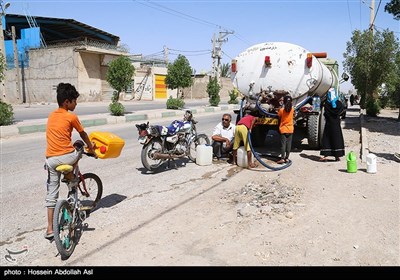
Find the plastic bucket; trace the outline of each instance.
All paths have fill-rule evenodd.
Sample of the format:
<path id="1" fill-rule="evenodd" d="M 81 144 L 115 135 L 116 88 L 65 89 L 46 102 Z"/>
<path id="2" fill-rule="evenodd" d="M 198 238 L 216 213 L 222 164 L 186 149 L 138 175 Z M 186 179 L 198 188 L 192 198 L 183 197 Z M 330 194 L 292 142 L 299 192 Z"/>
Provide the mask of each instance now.
<path id="1" fill-rule="evenodd" d="M 376 173 L 377 171 L 376 155 L 375 155 L 371 153 L 366 156 L 367 169 L 367 173 Z"/>
<path id="2" fill-rule="evenodd" d="M 206 165 L 211 165 L 212 163 L 212 159 L 213 151 L 212 146 L 206 145 L 198 145 L 196 148 L 196 164 L 203 166 Z"/>
<path id="3" fill-rule="evenodd" d="M 357 160 L 356 156 L 354 152 L 350 152 L 347 156 L 347 172 L 350 173 L 356 173 L 357 171 Z"/>

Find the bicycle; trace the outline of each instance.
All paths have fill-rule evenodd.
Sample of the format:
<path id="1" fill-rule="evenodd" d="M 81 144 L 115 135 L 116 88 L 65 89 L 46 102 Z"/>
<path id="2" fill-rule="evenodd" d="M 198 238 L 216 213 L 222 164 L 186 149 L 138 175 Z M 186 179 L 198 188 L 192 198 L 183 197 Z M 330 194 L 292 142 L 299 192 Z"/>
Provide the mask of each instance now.
<path id="1" fill-rule="evenodd" d="M 79 170 L 78 164 L 74 167 L 70 165 L 60 165 L 55 169 L 63 174 L 65 179 L 61 180 L 68 186 L 68 194 L 66 199 L 62 199 L 57 201 L 54 211 L 53 223 L 54 241 L 58 251 L 62 259 L 68 259 L 72 254 L 78 242 L 82 228 L 83 222 L 88 216 L 91 211 L 95 208 L 102 195 L 103 188 L 101 179 L 95 173 L 88 173 L 82 174 Z M 95 155 L 83 151 L 83 142 L 79 140 L 74 143 L 74 146 L 78 149 L 82 149 L 82 154 L 89 156 L 93 156 Z M 71 172 L 78 175 L 72 179 L 66 179 L 64 175 Z"/>

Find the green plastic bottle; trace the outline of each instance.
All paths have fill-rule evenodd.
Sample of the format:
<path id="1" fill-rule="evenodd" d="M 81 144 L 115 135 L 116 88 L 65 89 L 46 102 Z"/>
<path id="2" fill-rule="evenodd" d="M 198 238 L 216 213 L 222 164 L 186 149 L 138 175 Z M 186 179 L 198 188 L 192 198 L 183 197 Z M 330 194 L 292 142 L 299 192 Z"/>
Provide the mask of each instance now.
<path id="1" fill-rule="evenodd" d="M 347 172 L 350 173 L 356 173 L 357 171 L 357 159 L 355 153 L 352 151 L 348 153 L 347 158 Z"/>

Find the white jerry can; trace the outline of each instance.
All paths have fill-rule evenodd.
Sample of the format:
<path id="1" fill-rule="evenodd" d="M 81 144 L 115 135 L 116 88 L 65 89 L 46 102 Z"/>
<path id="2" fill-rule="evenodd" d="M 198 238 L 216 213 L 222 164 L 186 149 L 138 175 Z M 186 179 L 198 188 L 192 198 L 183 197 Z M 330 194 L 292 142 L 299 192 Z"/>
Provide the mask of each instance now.
<path id="1" fill-rule="evenodd" d="M 237 151 L 237 162 L 238 166 L 246 168 L 248 167 L 247 151 L 245 150 L 244 146 L 240 146 Z M 251 159 L 253 162 L 254 158 L 254 157 L 252 153 L 251 154 Z"/>
<path id="2" fill-rule="evenodd" d="M 212 146 L 208 145 L 198 145 L 196 148 L 196 164 L 203 166 L 212 164 L 212 160 L 213 152 Z"/>
<path id="3" fill-rule="evenodd" d="M 376 173 L 377 171 L 376 155 L 375 155 L 371 153 L 366 156 L 367 169 L 367 173 Z"/>

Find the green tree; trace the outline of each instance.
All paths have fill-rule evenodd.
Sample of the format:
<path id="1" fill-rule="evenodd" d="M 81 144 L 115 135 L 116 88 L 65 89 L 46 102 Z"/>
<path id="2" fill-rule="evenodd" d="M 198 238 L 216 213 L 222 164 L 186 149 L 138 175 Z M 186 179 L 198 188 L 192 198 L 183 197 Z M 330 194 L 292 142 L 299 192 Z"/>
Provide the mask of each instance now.
<path id="1" fill-rule="evenodd" d="M 392 0 L 386 4 L 385 7 L 385 12 L 392 14 L 396 20 L 400 20 L 400 0 Z"/>
<path id="2" fill-rule="evenodd" d="M 221 77 L 230 77 L 230 64 L 228 63 L 223 63 L 221 66 Z"/>
<path id="3" fill-rule="evenodd" d="M 14 115 L 13 109 L 12 105 L 0 100 L 0 126 L 9 125 L 13 123 Z M 5 59 L 2 53 L 0 53 L 0 83 L 4 80 L 5 76 L 6 64 Z"/>
<path id="4" fill-rule="evenodd" d="M 119 101 L 120 97 L 120 93 L 127 90 L 131 84 L 132 79 L 135 69 L 131 62 L 129 58 L 125 56 L 120 56 L 109 63 L 108 70 L 106 74 L 106 80 L 115 91 L 112 97 L 112 102 L 109 107 L 112 114 L 118 116 L 124 114 L 124 107 Z"/>
<path id="5" fill-rule="evenodd" d="M 400 121 L 400 50 L 397 54 L 396 59 L 396 69 L 392 78 L 388 84 L 384 84 L 387 90 L 387 96 L 389 104 L 392 107 L 398 108 L 399 110 L 398 121 Z"/>
<path id="6" fill-rule="evenodd" d="M 397 71 L 396 78 L 397 76 L 397 81 L 398 82 L 393 85 L 389 85 L 388 90 L 388 96 L 392 104 L 394 104 L 398 109 L 399 107 L 399 114 L 398 119 L 400 122 L 400 53 L 397 53 L 396 63 L 397 67 Z M 387 12 L 393 15 L 395 20 L 400 20 L 400 0 L 392 0 L 386 4 L 385 7 L 385 12 Z"/>
<path id="7" fill-rule="evenodd" d="M 218 105 L 220 101 L 220 97 L 219 93 L 221 88 L 216 77 L 212 78 L 210 78 L 208 85 L 207 83 L 207 88 L 206 92 L 208 93 L 209 98 L 209 102 L 211 106 L 218 106 Z"/>
<path id="8" fill-rule="evenodd" d="M 178 55 L 177 59 L 173 63 L 168 65 L 167 75 L 165 79 L 165 83 L 170 90 L 178 89 L 177 94 L 177 98 L 184 98 L 182 89 L 191 86 L 193 82 L 191 76 L 193 72 L 189 62 L 184 55 Z M 181 93 L 181 96 L 178 95 Z"/>
<path id="9" fill-rule="evenodd" d="M 393 77 L 396 70 L 396 65 L 395 61 L 397 53 L 399 50 L 399 44 L 395 37 L 393 32 L 386 30 L 382 32 L 377 31 L 373 34 L 368 30 L 365 31 L 355 30 L 352 35 L 351 41 L 347 43 L 347 47 L 344 56 L 345 60 L 344 65 L 344 69 L 351 74 L 352 79 L 352 83 L 361 97 L 360 108 L 365 108 L 368 115 L 375 116 L 380 112 L 378 90 L 383 83 L 393 83 Z"/>

